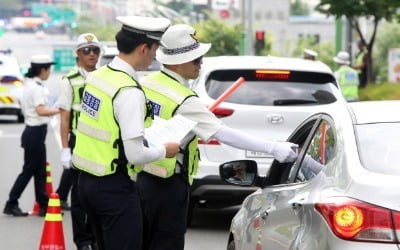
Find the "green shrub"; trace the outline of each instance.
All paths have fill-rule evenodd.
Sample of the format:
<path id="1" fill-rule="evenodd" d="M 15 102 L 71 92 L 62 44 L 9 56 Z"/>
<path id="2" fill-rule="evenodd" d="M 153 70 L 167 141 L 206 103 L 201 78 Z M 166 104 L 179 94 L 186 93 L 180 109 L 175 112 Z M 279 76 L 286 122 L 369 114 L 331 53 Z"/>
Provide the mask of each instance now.
<path id="1" fill-rule="evenodd" d="M 371 100 L 400 100 L 400 84 L 387 83 L 383 83 L 381 84 L 370 84 L 365 88 L 360 90 L 359 93 L 360 100 L 364 101 Z"/>

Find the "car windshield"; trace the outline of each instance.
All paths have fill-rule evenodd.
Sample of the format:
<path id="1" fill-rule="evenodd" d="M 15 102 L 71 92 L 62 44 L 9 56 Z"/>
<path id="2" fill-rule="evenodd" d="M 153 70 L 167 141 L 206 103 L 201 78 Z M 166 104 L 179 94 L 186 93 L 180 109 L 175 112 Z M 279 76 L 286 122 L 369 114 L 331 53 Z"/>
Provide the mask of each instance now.
<path id="1" fill-rule="evenodd" d="M 400 123 L 377 123 L 375 124 L 356 125 L 356 129 L 358 137 L 358 146 L 360 150 L 360 157 L 365 168 L 373 172 L 385 174 L 400 175 L 400 163 L 399 159 L 400 151 Z"/>
<path id="2" fill-rule="evenodd" d="M 332 94 L 336 86 L 333 84 L 334 80 L 331 75 L 322 73 L 273 70 L 219 70 L 211 73 L 206 82 L 206 89 L 209 96 L 216 99 L 240 77 L 244 77 L 246 81 L 234 92 L 227 98 L 226 102 L 251 105 L 266 105 L 271 106 L 318 104 L 324 104 L 336 101 L 336 97 Z"/>

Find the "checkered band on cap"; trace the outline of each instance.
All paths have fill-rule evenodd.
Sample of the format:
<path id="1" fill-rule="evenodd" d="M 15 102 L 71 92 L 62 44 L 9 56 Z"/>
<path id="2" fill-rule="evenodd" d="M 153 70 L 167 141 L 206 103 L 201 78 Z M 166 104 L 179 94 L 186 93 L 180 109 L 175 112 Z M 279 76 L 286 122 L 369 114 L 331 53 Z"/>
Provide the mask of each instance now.
<path id="1" fill-rule="evenodd" d="M 175 48 L 171 49 L 163 48 L 163 53 L 167 55 L 173 55 L 186 53 L 193 50 L 197 49 L 200 45 L 201 44 L 197 42 L 193 44 L 191 44 L 191 45 L 179 48 Z"/>

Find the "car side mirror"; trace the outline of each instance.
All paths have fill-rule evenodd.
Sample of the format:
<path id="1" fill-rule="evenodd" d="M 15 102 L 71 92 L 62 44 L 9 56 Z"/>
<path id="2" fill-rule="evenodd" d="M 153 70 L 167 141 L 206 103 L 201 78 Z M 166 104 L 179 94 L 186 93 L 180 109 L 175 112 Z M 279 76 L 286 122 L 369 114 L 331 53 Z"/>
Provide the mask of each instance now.
<path id="1" fill-rule="evenodd" d="M 221 179 L 230 184 L 242 186 L 253 186 L 258 176 L 257 163 L 252 160 L 238 160 L 224 163 L 219 166 L 220 174 Z"/>

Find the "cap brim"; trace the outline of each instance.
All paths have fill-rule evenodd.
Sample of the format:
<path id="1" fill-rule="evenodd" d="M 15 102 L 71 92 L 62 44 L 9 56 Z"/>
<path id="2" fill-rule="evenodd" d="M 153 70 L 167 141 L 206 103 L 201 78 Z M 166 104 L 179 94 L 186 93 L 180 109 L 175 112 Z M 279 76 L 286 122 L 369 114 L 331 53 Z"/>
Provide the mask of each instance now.
<path id="1" fill-rule="evenodd" d="M 94 46 L 100 48 L 100 45 L 97 43 L 85 43 L 78 45 L 75 50 L 76 51 L 82 48 L 90 46 Z"/>
<path id="2" fill-rule="evenodd" d="M 348 61 L 344 61 L 338 58 L 339 57 L 335 57 L 334 56 L 333 61 L 339 64 L 350 64 L 350 62 Z"/>
<path id="3" fill-rule="evenodd" d="M 208 52 L 211 47 L 211 43 L 200 43 L 200 45 L 198 48 L 191 51 L 185 53 L 172 55 L 168 55 L 164 54 L 161 47 L 157 50 L 156 54 L 156 58 L 161 64 L 170 65 L 176 65 L 186 63 L 194 60 L 195 59 L 204 55 Z"/>

